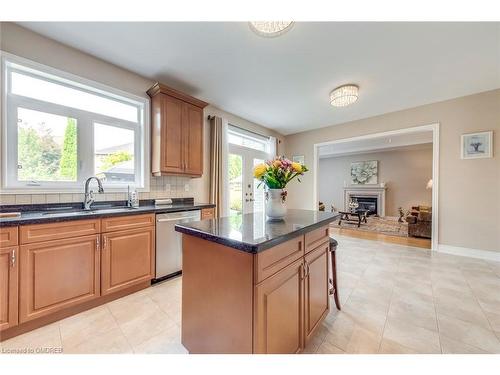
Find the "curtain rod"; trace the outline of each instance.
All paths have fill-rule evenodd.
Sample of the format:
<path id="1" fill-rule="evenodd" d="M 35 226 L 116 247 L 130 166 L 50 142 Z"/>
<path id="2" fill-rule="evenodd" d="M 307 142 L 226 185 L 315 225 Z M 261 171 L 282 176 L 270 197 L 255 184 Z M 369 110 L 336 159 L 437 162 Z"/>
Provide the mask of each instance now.
<path id="1" fill-rule="evenodd" d="M 266 135 L 264 135 L 259 133 L 233 124 L 228 122 L 228 125 L 241 130 L 258 136 L 266 138 L 270 138 L 272 136 Z M 215 117 L 217 116 L 213 115 L 208 115 L 208 120 L 210 120 Z"/>

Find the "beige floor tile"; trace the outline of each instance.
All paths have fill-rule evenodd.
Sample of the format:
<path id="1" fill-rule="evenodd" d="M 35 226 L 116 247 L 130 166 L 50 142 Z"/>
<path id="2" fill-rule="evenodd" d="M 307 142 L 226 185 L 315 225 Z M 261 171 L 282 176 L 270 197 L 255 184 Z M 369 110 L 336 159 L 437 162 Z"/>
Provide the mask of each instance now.
<path id="1" fill-rule="evenodd" d="M 477 301 L 466 298 L 461 299 L 452 297 L 441 297 L 436 300 L 436 311 L 440 314 L 450 317 L 456 318 L 466 322 L 481 326 L 487 329 L 491 329 L 490 323 Z"/>
<path id="2" fill-rule="evenodd" d="M 342 350 L 346 349 L 349 342 L 354 331 L 356 325 L 352 319 L 345 313 L 340 313 L 331 324 L 328 324 L 328 331 L 326 335 L 324 341 Z"/>
<path id="3" fill-rule="evenodd" d="M 491 328 L 495 331 L 496 331 L 500 332 L 500 311 L 496 312 L 484 311 L 485 314 L 490 324 Z"/>
<path id="4" fill-rule="evenodd" d="M 399 298 L 395 298 L 391 303 L 389 310 L 388 317 L 403 321 L 408 321 L 417 326 L 425 328 L 434 331 L 438 331 L 436 314 L 435 309 L 433 304 L 422 303 L 416 304 L 409 302 Z"/>
<path id="5" fill-rule="evenodd" d="M 443 315 L 438 313 L 438 319 L 440 334 L 447 337 L 492 353 L 500 353 L 500 341 L 496 336 L 494 332 L 477 325 L 472 324 L 461 320 Z"/>
<path id="6" fill-rule="evenodd" d="M 127 340 L 119 328 L 115 328 L 100 335 L 95 336 L 90 339 L 72 347 L 64 347 L 64 353 L 71 354 L 124 354 L 133 353 L 133 351 Z"/>
<path id="7" fill-rule="evenodd" d="M 333 345 L 328 342 L 324 341 L 319 347 L 316 352 L 316 354 L 346 354 L 344 351 L 337 347 Z"/>
<path id="8" fill-rule="evenodd" d="M 177 325 L 173 319 L 171 318 L 157 306 L 146 313 L 139 315 L 133 319 L 119 325 L 121 330 L 130 344 L 134 347 L 155 336 L 161 331 L 165 331 Z"/>
<path id="9" fill-rule="evenodd" d="M 60 329 L 62 342 L 64 347 L 73 347 L 96 336 L 103 334 L 113 329 L 119 328 L 110 312 L 106 306 L 100 306 L 91 310 L 83 312 L 74 316 L 65 319 L 60 322 Z"/>
<path id="10" fill-rule="evenodd" d="M 403 321 L 391 318 L 388 318 L 383 334 L 383 338 L 393 341 L 401 345 L 415 350 L 421 353 L 441 353 L 441 350 L 439 340 L 439 336 L 437 332 L 413 325 L 408 321 Z"/>
<path id="11" fill-rule="evenodd" d="M 379 354 L 418 354 L 418 352 L 417 351 L 406 347 L 391 340 L 386 339 L 384 338 L 381 342 L 379 352 Z"/>
<path id="12" fill-rule="evenodd" d="M 2 350 L 4 351 L 14 352 L 24 354 L 31 354 L 44 353 L 45 349 L 56 350 L 57 352 L 61 352 L 61 348 L 63 348 L 58 323 L 54 323 L 49 325 L 21 335 L 2 342 Z"/>
<path id="13" fill-rule="evenodd" d="M 348 343 L 346 347 L 345 352 L 349 354 L 374 354 L 378 353 L 379 348 L 382 337 L 380 333 L 375 333 L 368 330 L 360 326 L 355 326 L 354 330 Z"/>
<path id="14" fill-rule="evenodd" d="M 488 353 L 488 352 L 456 340 L 454 340 L 441 334 L 440 339 L 443 354 L 484 354 Z"/>
<path id="15" fill-rule="evenodd" d="M 135 319 L 138 317 L 147 315 L 150 312 L 158 308 L 157 304 L 146 294 L 133 294 L 111 302 L 107 304 L 108 308 L 119 325 Z"/>
<path id="16" fill-rule="evenodd" d="M 137 345 L 133 346 L 134 353 L 143 354 L 186 354 L 187 350 L 182 345 L 180 339 L 180 328 L 177 324 L 167 329 L 160 332 Z"/>

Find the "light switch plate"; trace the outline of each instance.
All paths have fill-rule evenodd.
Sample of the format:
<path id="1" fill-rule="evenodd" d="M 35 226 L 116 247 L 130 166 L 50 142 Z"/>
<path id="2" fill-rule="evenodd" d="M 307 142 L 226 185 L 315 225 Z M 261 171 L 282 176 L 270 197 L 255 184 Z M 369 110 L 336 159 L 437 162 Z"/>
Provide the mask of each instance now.
<path id="1" fill-rule="evenodd" d="M 189 192 L 190 188 L 189 184 L 185 184 L 185 191 L 188 192 Z"/>
<path id="2" fill-rule="evenodd" d="M 165 183 L 165 191 L 170 191 L 171 189 L 171 185 L 167 183 L 166 185 Z"/>

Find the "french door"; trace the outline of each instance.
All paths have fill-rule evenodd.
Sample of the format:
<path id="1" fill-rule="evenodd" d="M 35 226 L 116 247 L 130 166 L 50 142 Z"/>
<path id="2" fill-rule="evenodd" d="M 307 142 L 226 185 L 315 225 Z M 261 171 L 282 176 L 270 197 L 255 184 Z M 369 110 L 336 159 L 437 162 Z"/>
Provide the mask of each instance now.
<path id="1" fill-rule="evenodd" d="M 253 170 L 254 166 L 263 162 L 270 157 L 266 152 L 252 149 L 233 144 L 229 144 L 228 172 L 229 188 L 229 192 L 228 196 L 229 202 L 229 215 L 233 216 L 241 214 L 264 211 L 264 185 L 258 187 L 259 181 L 253 178 Z"/>

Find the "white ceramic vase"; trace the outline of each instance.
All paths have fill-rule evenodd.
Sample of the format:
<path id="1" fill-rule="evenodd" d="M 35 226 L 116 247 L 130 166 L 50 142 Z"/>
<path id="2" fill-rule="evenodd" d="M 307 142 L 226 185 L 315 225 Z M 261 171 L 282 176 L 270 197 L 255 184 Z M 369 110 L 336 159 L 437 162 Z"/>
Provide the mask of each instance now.
<path id="1" fill-rule="evenodd" d="M 282 189 L 267 189 L 266 194 L 266 201 L 265 208 L 267 217 L 271 220 L 282 220 L 286 214 L 287 210 L 285 196 L 282 195 L 283 192 L 286 192 Z"/>

